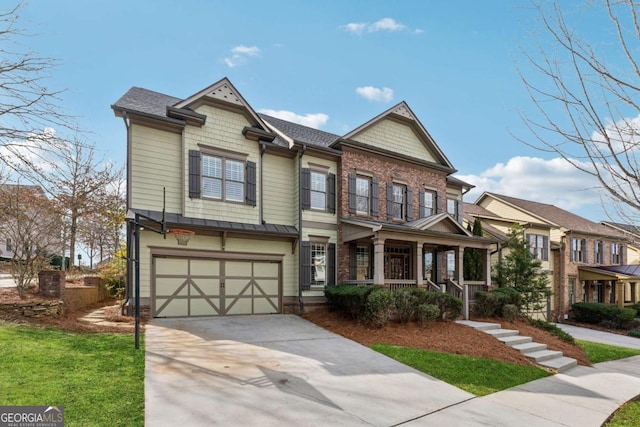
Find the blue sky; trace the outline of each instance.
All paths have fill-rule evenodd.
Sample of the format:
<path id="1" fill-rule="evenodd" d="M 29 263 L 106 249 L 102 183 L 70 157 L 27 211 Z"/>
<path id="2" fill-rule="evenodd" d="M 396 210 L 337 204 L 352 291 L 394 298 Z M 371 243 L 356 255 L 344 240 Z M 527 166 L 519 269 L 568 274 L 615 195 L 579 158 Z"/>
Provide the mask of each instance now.
<path id="1" fill-rule="evenodd" d="M 55 89 L 67 88 L 62 104 L 63 110 L 78 117 L 79 124 L 106 157 L 123 163 L 126 143 L 124 123 L 113 115 L 110 106 L 133 85 L 184 98 L 227 76 L 256 110 L 278 114 L 333 133 L 344 134 L 397 103 L 405 100 L 458 170 L 457 176 L 478 187 L 464 199 L 472 203 L 483 190 L 554 204 L 594 220 L 605 219 L 594 184 L 558 159 L 518 142 L 511 134 L 528 137 L 518 112 L 529 113 L 533 109 L 515 68 L 518 62 L 525 74 L 530 72 L 519 51 L 533 49 L 541 34 L 534 32 L 536 16 L 528 1 L 301 1 L 185 1 L 62 0 L 31 0 L 22 10 L 21 26 L 34 35 L 22 41 L 27 48 L 61 61 L 61 65 L 52 71 L 49 86 Z M 579 22 L 587 29 L 592 18 L 586 16 Z"/>

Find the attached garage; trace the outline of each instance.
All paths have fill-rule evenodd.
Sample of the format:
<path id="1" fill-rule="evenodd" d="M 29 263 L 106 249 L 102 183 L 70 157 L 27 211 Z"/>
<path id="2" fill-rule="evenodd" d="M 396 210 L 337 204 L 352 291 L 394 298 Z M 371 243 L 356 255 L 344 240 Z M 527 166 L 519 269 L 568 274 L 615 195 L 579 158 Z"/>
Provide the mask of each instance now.
<path id="1" fill-rule="evenodd" d="M 214 255 L 199 252 L 179 255 L 152 254 L 152 276 L 151 299 L 153 317 L 213 316 L 280 313 L 282 305 L 282 256 L 277 255 L 239 254 L 226 253 Z"/>

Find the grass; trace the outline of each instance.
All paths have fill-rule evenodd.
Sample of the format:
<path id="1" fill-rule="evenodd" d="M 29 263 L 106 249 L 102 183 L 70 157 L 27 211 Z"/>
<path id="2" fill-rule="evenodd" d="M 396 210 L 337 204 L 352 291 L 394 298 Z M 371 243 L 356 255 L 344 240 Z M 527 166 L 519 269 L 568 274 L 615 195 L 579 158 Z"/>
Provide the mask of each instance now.
<path id="1" fill-rule="evenodd" d="M 371 347 L 377 351 L 418 370 L 478 396 L 482 396 L 545 377 L 552 375 L 540 367 L 519 365 L 501 362 L 489 359 L 459 355 L 381 344 L 376 344 Z"/>
<path id="2" fill-rule="evenodd" d="M 591 342 L 576 340 L 577 344 L 583 348 L 587 356 L 592 363 L 598 363 L 640 355 L 640 350 L 626 348 Z"/>
<path id="3" fill-rule="evenodd" d="M 631 427 L 638 426 L 638 422 L 640 421 L 640 400 L 634 400 L 622 406 L 615 414 L 605 425 L 607 427 Z"/>
<path id="4" fill-rule="evenodd" d="M 12 405 L 64 406 L 66 426 L 142 426 L 144 422 L 144 349 L 135 350 L 132 337 L 128 335 L 106 334 L 82 334 L 67 332 L 52 328 L 37 328 L 0 324 L 0 406 Z"/>

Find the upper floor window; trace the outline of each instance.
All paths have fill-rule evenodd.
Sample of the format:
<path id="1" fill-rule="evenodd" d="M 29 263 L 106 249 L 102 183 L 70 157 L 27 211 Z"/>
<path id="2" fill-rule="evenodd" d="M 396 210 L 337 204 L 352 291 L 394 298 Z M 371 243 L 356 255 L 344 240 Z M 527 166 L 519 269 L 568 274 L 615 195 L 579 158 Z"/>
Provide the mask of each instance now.
<path id="1" fill-rule="evenodd" d="M 622 244 L 612 243 L 611 246 L 611 264 L 616 265 L 618 265 L 622 264 Z"/>
<path id="2" fill-rule="evenodd" d="M 548 261 L 549 257 L 548 255 L 549 253 L 548 236 L 536 234 L 527 234 L 526 236 L 529 247 L 531 252 L 535 257 L 537 259 L 541 261 Z"/>
<path id="3" fill-rule="evenodd" d="M 7 238 L 5 248 L 7 252 L 12 252 L 12 240 L 9 238 Z"/>
<path id="4" fill-rule="evenodd" d="M 392 189 L 392 199 L 387 203 L 391 203 L 391 217 L 394 219 L 405 219 L 406 213 L 406 186 L 399 184 L 393 184 Z"/>
<path id="5" fill-rule="evenodd" d="M 370 213 L 370 198 L 371 182 L 370 178 L 358 176 L 356 178 L 356 213 L 360 214 L 369 215 Z"/>
<path id="6" fill-rule="evenodd" d="M 211 155 L 202 155 L 202 196 L 229 201 L 244 202 L 244 162 Z"/>
<path id="7" fill-rule="evenodd" d="M 428 190 L 423 190 L 421 193 L 421 217 L 428 217 L 433 215 L 437 213 L 436 203 L 437 195 L 436 191 Z"/>
<path id="8" fill-rule="evenodd" d="M 446 201 L 447 212 L 457 220 L 460 224 L 462 221 L 462 211 L 461 202 L 459 202 L 457 198 L 448 197 Z"/>
<path id="9" fill-rule="evenodd" d="M 306 168 L 301 170 L 300 182 L 301 190 L 301 206 L 304 211 L 310 209 L 332 213 L 335 213 L 335 174 L 322 170 L 314 170 Z"/>
<path id="10" fill-rule="evenodd" d="M 571 238 L 570 242 L 571 244 L 571 258 L 570 258 L 572 262 L 586 262 L 587 259 L 586 254 L 586 239 Z"/>
<path id="11" fill-rule="evenodd" d="M 327 203 L 327 174 L 314 171 L 310 171 L 311 181 L 311 187 L 310 191 L 311 201 L 311 209 L 315 209 L 325 211 Z"/>
<path id="12" fill-rule="evenodd" d="M 603 264 L 604 260 L 604 245 L 603 241 L 595 241 L 594 246 L 594 253 L 595 263 L 598 264 Z"/>

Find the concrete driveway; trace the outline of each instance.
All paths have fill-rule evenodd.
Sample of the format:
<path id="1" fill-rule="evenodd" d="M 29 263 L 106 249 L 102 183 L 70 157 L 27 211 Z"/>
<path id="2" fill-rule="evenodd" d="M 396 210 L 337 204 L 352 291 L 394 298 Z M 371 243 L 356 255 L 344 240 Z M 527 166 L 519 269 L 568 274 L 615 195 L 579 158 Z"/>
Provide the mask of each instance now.
<path id="1" fill-rule="evenodd" d="M 405 366 L 354 342 L 341 337 L 293 315 L 266 315 L 191 319 L 154 319 L 146 326 L 145 409 L 145 424 L 151 426 L 257 425 L 261 426 L 370 425 L 390 426 L 409 421 L 473 398 L 471 394 Z"/>

